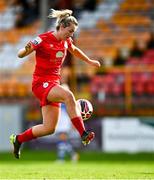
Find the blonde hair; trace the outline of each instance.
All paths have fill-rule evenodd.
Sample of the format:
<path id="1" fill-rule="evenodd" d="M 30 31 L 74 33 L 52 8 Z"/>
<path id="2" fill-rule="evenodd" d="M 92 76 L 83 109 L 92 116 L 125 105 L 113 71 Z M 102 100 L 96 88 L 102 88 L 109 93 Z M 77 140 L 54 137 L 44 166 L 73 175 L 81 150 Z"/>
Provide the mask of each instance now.
<path id="1" fill-rule="evenodd" d="M 71 23 L 76 24 L 74 25 L 78 26 L 78 22 L 76 18 L 73 16 L 72 15 L 73 11 L 68 9 L 62 10 L 58 10 L 50 9 L 51 12 L 49 13 L 48 18 L 57 18 L 56 25 L 56 29 L 59 30 L 61 24 L 62 25 L 64 26 L 62 27 L 66 27 L 70 26 Z"/>

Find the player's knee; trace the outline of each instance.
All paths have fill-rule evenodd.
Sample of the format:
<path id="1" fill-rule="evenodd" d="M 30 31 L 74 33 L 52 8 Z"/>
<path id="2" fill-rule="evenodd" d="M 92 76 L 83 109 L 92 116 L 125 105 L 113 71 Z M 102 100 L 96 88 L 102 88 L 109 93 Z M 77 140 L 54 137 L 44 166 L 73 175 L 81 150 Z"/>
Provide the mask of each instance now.
<path id="1" fill-rule="evenodd" d="M 54 134 L 55 130 L 54 128 L 46 128 L 45 132 L 46 130 L 46 135 Z"/>
<path id="2" fill-rule="evenodd" d="M 50 132 L 50 134 L 54 134 L 55 133 L 55 129 L 52 129 Z"/>
<path id="3" fill-rule="evenodd" d="M 75 104 L 75 100 L 74 96 L 72 92 L 68 92 L 65 97 L 66 100 L 64 101 L 73 103 L 74 102 Z"/>

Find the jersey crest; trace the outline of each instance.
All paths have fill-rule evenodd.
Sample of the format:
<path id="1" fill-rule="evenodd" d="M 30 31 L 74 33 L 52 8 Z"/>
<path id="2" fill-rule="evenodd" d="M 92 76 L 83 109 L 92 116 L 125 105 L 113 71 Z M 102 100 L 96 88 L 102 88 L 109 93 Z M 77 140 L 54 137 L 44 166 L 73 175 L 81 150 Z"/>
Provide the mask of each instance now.
<path id="1" fill-rule="evenodd" d="M 61 51 L 58 51 L 56 54 L 56 58 L 62 58 L 64 55 L 65 54 Z"/>
<path id="2" fill-rule="evenodd" d="M 44 82 L 43 84 L 43 88 L 47 88 L 49 84 L 48 82 Z"/>

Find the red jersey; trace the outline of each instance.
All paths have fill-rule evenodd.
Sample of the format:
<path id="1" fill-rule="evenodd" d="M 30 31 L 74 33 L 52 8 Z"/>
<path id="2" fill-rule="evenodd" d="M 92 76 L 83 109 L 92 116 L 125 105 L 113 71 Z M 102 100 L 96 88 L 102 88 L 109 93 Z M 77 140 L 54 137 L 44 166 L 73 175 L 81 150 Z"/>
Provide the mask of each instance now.
<path id="1" fill-rule="evenodd" d="M 51 32 L 48 32 L 41 34 L 33 40 L 32 39 L 31 43 L 36 52 L 36 63 L 35 70 L 33 75 L 39 77 L 43 78 L 45 77 L 49 78 L 53 76 L 59 76 L 60 78 L 60 70 L 63 62 L 66 56 L 68 47 L 71 47 L 73 41 L 70 37 L 66 40 L 57 40 L 57 39 L 53 34 L 53 32 L 49 31 Z"/>

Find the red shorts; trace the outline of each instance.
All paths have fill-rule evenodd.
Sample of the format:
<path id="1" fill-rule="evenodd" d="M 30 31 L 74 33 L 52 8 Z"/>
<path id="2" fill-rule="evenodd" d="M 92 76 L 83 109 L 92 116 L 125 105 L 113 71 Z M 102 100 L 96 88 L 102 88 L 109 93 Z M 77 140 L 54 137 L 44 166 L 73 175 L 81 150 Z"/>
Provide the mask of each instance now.
<path id="1" fill-rule="evenodd" d="M 56 102 L 49 102 L 47 99 L 48 94 L 51 89 L 52 88 L 57 85 L 59 85 L 59 78 L 50 79 L 44 78 L 33 77 L 32 87 L 32 91 L 37 98 L 39 99 L 40 103 L 40 105 L 41 107 L 46 105 L 50 105 L 60 107 L 60 104 L 62 103 Z"/>

